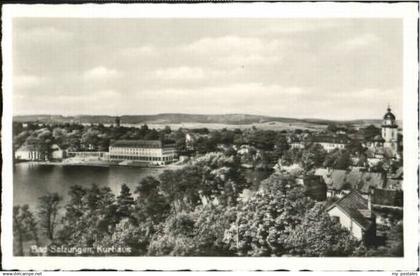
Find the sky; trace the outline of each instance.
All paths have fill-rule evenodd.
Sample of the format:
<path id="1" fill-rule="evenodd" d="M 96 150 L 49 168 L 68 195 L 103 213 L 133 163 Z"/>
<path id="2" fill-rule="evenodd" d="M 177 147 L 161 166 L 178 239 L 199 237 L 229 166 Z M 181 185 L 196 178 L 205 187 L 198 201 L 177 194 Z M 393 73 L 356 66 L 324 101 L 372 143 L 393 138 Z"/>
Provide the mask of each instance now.
<path id="1" fill-rule="evenodd" d="M 366 119 L 381 119 L 389 103 L 398 119 L 402 117 L 402 21 L 398 19 L 242 19 L 169 19 L 145 19 L 15 18 L 13 22 L 13 104 L 14 114 L 50 114 L 73 115 L 81 114 L 104 115 L 125 115 L 171 113 L 215 114 L 240 113 L 299 118 L 319 118 L 337 120 Z"/>

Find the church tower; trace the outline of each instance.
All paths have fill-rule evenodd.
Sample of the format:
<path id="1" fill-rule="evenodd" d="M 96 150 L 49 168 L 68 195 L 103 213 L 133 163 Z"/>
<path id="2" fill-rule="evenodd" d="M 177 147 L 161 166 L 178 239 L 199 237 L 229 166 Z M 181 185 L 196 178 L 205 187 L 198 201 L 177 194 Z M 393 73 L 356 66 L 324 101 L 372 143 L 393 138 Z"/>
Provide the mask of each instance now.
<path id="1" fill-rule="evenodd" d="M 387 112 L 383 117 L 382 130 L 382 137 L 385 141 L 384 144 L 384 148 L 388 148 L 394 155 L 397 153 L 398 145 L 398 125 L 396 124 L 396 120 L 395 116 L 391 111 L 391 109 L 388 105 Z"/>
<path id="2" fill-rule="evenodd" d="M 117 116 L 115 119 L 115 125 L 118 129 L 120 126 L 120 117 Z"/>

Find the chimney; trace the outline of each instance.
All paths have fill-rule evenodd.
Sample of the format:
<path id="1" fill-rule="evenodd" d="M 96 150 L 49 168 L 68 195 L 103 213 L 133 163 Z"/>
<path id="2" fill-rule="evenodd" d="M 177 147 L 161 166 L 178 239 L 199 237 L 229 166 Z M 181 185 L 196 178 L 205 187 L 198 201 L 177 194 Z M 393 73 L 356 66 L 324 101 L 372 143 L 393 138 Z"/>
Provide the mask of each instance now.
<path id="1" fill-rule="evenodd" d="M 374 193 L 374 188 L 372 187 L 369 188 L 368 199 L 368 210 L 371 211 L 372 211 L 372 197 Z"/>

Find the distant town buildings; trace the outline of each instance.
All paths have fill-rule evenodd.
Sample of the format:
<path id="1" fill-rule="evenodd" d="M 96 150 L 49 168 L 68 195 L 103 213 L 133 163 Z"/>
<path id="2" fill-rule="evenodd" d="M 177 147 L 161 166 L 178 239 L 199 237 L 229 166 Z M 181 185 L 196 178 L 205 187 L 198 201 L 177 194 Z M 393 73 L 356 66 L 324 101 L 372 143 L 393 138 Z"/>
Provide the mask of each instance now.
<path id="1" fill-rule="evenodd" d="M 159 140 L 120 140 L 110 145 L 109 150 L 109 155 L 110 161 L 122 161 L 145 162 L 151 164 L 161 165 L 172 162 L 175 158 L 176 154 L 175 145 L 174 143 L 165 143 Z"/>

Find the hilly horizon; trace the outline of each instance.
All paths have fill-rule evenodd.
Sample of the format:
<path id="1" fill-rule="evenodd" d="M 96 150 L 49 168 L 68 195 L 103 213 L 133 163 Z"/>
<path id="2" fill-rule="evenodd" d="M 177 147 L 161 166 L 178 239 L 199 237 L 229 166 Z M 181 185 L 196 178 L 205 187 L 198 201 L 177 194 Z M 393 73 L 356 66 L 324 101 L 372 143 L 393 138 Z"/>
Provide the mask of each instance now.
<path id="1" fill-rule="evenodd" d="M 150 115 L 123 115 L 119 116 L 103 115 L 73 115 L 69 116 L 40 114 L 36 115 L 14 115 L 13 120 L 17 122 L 21 122 L 36 121 L 44 123 L 64 123 L 77 121 L 79 123 L 95 123 L 110 124 L 114 123 L 116 117 L 120 117 L 121 124 L 139 124 L 143 123 L 164 124 L 198 123 L 237 125 L 241 125 L 273 122 L 290 123 L 305 123 L 321 125 L 326 125 L 330 123 L 343 124 L 354 124 L 361 125 L 372 124 L 377 125 L 381 123 L 382 119 L 366 119 L 344 120 L 336 120 L 313 118 L 300 118 L 278 117 L 261 115 L 245 114 L 197 114 L 175 113 L 161 113 Z"/>

